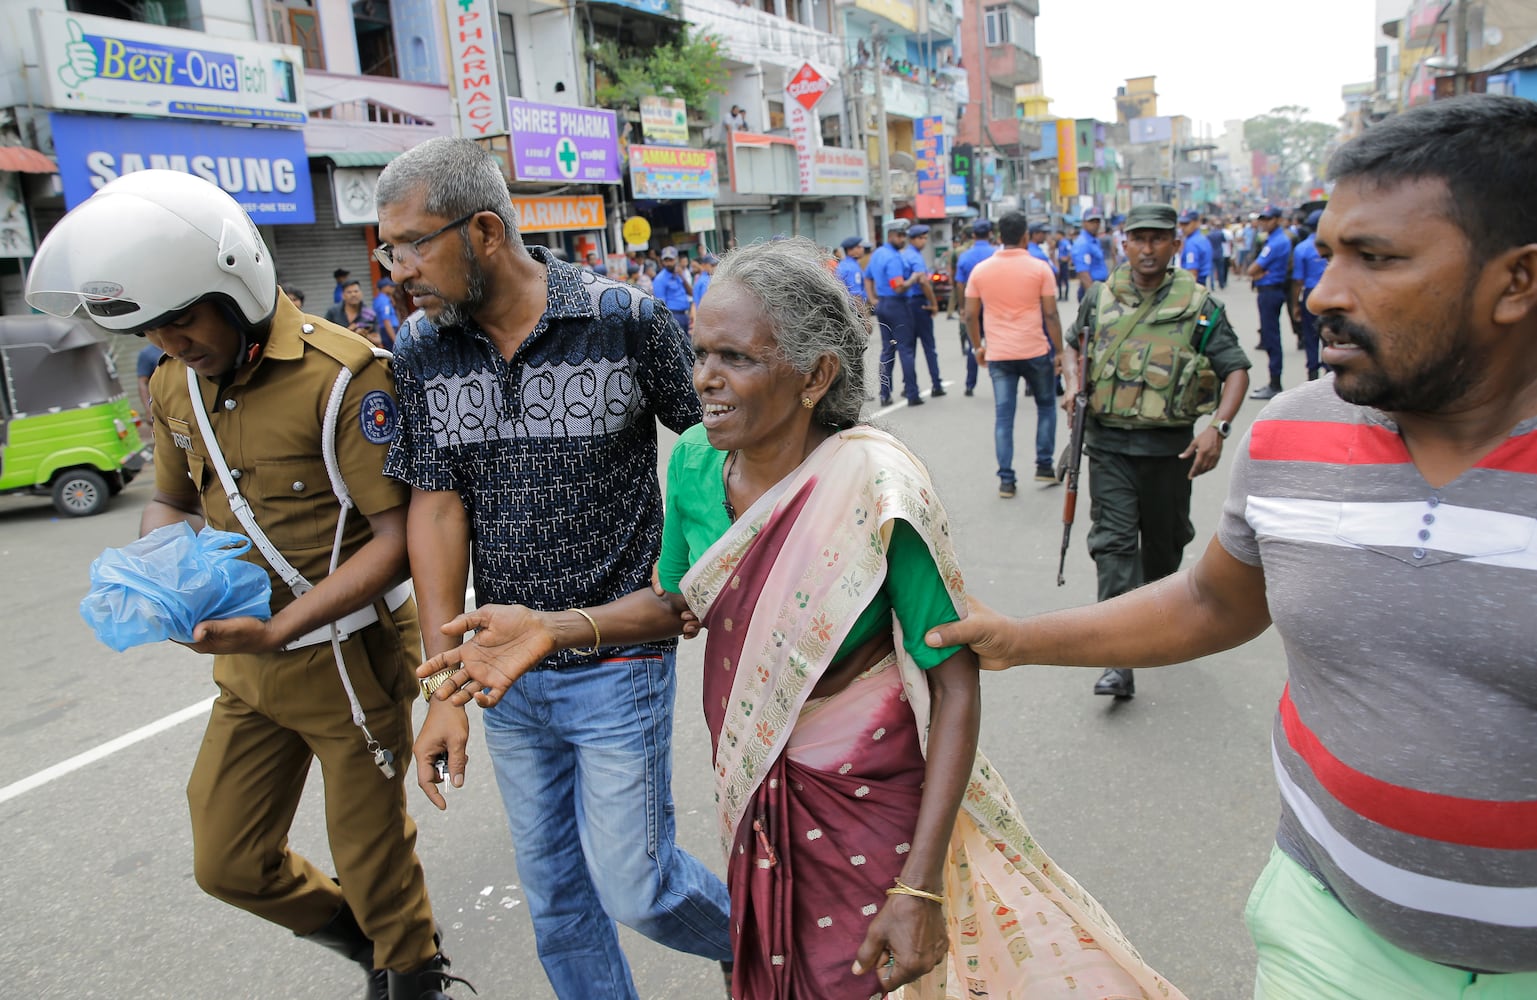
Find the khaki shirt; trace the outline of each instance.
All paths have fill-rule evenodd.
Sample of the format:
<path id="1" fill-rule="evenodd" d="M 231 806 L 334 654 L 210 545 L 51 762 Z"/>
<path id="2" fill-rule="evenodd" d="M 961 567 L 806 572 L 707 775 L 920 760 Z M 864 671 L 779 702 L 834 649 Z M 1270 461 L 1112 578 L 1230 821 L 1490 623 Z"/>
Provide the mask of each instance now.
<path id="1" fill-rule="evenodd" d="M 210 423 L 239 490 L 248 500 L 257 523 L 287 560 L 313 584 L 327 575 L 339 509 L 323 460 L 322 431 L 325 409 L 342 366 L 353 372 L 336 425 L 336 452 L 340 470 L 356 508 L 348 517 L 341 558 L 348 559 L 371 538 L 367 517 L 407 503 L 407 487 L 381 473 L 398 421 L 389 363 L 375 358 L 367 341 L 343 328 L 303 314 L 281 293 L 268 342 L 255 363 L 242 368 L 224 389 L 205 379 L 199 380 Z M 230 507 L 198 425 L 187 390 L 185 365 L 167 358 L 149 382 L 155 409 L 155 473 L 157 490 L 177 497 L 197 495 L 209 527 L 244 534 Z M 269 570 L 273 590 L 272 607 L 275 613 L 293 600 L 290 589 L 253 548 L 244 558 Z"/>

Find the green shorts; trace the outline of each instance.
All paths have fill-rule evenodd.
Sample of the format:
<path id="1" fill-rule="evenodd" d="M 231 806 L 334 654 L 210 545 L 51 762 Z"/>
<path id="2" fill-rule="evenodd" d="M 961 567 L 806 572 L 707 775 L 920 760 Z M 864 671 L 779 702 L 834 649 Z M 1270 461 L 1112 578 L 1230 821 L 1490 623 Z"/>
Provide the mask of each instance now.
<path id="1" fill-rule="evenodd" d="M 1254 993 L 1255 1000 L 1532 1000 L 1537 997 L 1537 973 L 1477 974 L 1454 969 L 1417 957 L 1386 941 L 1349 913 L 1316 878 L 1276 847 L 1249 897 L 1244 916 L 1259 953 Z"/>

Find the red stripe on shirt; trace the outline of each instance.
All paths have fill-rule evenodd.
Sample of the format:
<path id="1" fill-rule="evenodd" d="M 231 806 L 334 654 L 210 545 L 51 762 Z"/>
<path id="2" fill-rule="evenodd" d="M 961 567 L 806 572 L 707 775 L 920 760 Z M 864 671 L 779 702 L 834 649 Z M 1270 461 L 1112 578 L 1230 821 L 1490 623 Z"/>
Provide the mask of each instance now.
<path id="1" fill-rule="evenodd" d="M 1376 425 L 1318 421 L 1263 420 L 1256 423 L 1251 430 L 1249 455 L 1255 461 L 1284 461 L 1358 465 L 1407 463 L 1410 457 L 1400 437 L 1394 432 Z"/>
<path id="2" fill-rule="evenodd" d="M 1326 791 L 1347 808 L 1373 822 L 1408 835 L 1472 847 L 1511 850 L 1537 850 L 1537 801 L 1505 801 L 1470 799 L 1422 791 L 1379 780 L 1354 769 L 1334 756 L 1301 720 L 1289 695 L 1289 685 L 1282 695 L 1279 711 L 1288 744 L 1303 760 Z"/>
<path id="3" fill-rule="evenodd" d="M 1537 474 L 1537 432 L 1532 432 L 1506 441 L 1477 463 L 1478 468 L 1529 474 Z"/>

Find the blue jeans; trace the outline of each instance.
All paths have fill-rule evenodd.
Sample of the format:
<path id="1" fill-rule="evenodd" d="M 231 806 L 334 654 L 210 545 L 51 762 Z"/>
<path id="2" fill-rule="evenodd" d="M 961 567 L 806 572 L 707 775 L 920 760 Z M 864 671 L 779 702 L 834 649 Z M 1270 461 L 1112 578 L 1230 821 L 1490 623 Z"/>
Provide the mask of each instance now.
<path id="1" fill-rule="evenodd" d="M 1017 360 L 986 361 L 992 383 L 995 400 L 995 448 L 998 465 L 998 476 L 1002 484 L 1016 483 L 1016 475 L 1012 465 L 1014 449 L 1013 438 L 1019 380 L 1023 379 L 1036 402 L 1037 426 L 1035 445 L 1037 468 L 1052 467 L 1056 427 L 1056 400 L 1054 366 L 1050 353 L 1036 358 Z"/>
<path id="2" fill-rule="evenodd" d="M 723 882 L 695 858 L 677 847 L 670 787 L 672 718 L 675 694 L 675 653 L 635 648 L 599 663 L 562 670 L 531 671 L 518 680 L 495 708 L 484 712 L 486 741 L 508 819 L 542 965 L 561 1000 L 639 1000 L 627 962 L 618 944 L 616 920 L 665 946 L 718 961 L 730 960 L 729 897 Z"/>
<path id="3" fill-rule="evenodd" d="M 691 320 L 689 310 L 669 310 L 678 326 L 685 335 L 689 334 L 691 329 Z"/>
<path id="4" fill-rule="evenodd" d="M 900 359 L 902 370 L 904 396 L 910 400 L 919 398 L 915 365 L 915 339 L 910 308 L 905 297 L 885 296 L 878 298 L 875 312 L 879 326 L 882 344 L 879 378 L 879 391 L 882 402 L 892 397 L 894 361 Z"/>
<path id="5" fill-rule="evenodd" d="M 1259 312 L 1261 345 L 1269 357 L 1269 373 L 1272 384 L 1280 384 L 1284 354 L 1281 342 L 1280 315 L 1287 303 L 1287 292 L 1283 285 L 1259 286 L 1257 303 Z"/>

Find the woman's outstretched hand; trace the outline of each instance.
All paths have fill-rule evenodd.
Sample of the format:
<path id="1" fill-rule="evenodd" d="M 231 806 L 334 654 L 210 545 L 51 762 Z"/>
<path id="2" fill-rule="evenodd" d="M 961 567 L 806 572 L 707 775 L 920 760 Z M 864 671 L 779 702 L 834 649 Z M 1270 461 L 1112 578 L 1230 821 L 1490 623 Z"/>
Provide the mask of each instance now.
<path id="1" fill-rule="evenodd" d="M 853 973 L 858 976 L 872 970 L 876 975 L 881 989 L 889 993 L 929 972 L 945 959 L 949 946 L 947 922 L 942 906 L 937 902 L 906 895 L 891 895 L 872 921 L 854 962 Z"/>
<path id="2" fill-rule="evenodd" d="M 520 605 L 484 605 L 445 624 L 441 630 L 445 635 L 462 635 L 473 630 L 474 634 L 463 643 L 428 660 L 416 672 L 423 679 L 451 666 L 457 670 L 434 694 L 435 698 L 463 707 L 472 699 L 483 709 L 494 707 L 517 679 L 558 648 L 548 615 Z"/>

